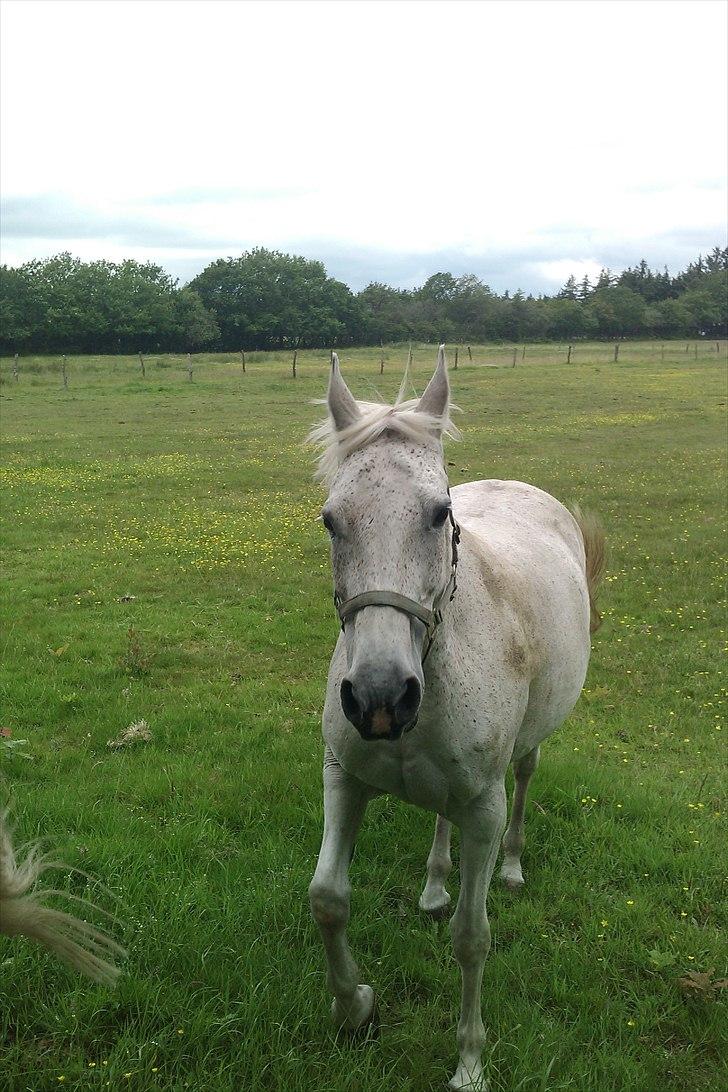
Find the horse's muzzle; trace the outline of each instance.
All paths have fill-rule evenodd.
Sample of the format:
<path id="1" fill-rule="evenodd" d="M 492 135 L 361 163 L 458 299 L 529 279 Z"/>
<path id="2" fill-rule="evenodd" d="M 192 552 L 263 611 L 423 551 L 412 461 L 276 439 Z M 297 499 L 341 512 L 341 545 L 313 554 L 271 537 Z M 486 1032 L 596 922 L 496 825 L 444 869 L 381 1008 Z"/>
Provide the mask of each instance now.
<path id="1" fill-rule="evenodd" d="M 371 741 L 395 741 L 414 725 L 422 698 L 422 686 L 415 675 L 411 675 L 402 680 L 392 680 L 387 686 L 367 684 L 364 680 L 344 677 L 340 690 L 341 704 L 345 716 L 357 729 L 363 740 Z"/>

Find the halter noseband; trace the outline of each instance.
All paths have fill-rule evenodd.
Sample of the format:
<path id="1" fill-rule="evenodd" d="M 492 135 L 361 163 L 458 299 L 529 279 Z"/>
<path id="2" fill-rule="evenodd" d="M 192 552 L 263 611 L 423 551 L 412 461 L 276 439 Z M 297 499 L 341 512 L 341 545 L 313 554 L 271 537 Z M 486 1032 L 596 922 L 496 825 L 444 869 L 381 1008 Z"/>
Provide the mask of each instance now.
<path id="1" fill-rule="evenodd" d="M 442 620 L 442 606 L 454 598 L 457 586 L 456 574 L 458 559 L 458 545 L 460 541 L 460 528 L 450 507 L 449 518 L 452 527 L 451 542 L 451 574 L 445 587 L 436 597 L 430 610 L 414 600 L 393 591 L 379 590 L 364 592 L 347 600 L 342 603 L 338 593 L 334 592 L 334 603 L 344 631 L 347 620 L 361 610 L 370 605 L 389 606 L 423 622 L 427 631 L 427 644 L 422 660 L 423 665 L 431 649 L 437 629 Z"/>

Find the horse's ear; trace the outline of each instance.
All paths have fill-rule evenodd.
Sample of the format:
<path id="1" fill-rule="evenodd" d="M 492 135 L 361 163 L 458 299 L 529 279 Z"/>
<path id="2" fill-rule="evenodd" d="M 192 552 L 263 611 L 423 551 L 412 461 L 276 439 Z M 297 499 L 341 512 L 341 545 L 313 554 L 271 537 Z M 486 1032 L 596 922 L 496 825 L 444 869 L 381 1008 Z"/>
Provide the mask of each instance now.
<path id="1" fill-rule="evenodd" d="M 327 397 L 328 409 L 337 431 L 341 431 L 355 422 L 360 417 L 360 412 L 356 402 L 344 380 L 340 371 L 337 353 L 332 353 L 331 369 Z"/>
<path id="2" fill-rule="evenodd" d="M 436 369 L 428 385 L 422 395 L 417 406 L 417 411 L 430 414 L 437 418 L 446 418 L 449 407 L 450 392 L 445 355 L 445 347 L 443 343 L 439 348 Z"/>

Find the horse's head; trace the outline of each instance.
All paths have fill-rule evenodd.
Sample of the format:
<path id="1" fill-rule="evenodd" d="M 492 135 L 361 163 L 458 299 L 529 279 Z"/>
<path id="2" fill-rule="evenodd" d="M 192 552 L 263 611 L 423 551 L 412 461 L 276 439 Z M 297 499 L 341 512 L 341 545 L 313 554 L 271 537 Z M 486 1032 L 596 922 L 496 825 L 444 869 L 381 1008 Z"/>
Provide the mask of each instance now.
<path id="1" fill-rule="evenodd" d="M 421 398 L 389 406 L 356 402 L 341 375 L 337 357 L 333 357 L 328 394 L 329 422 L 313 431 L 312 438 L 325 443 L 321 474 L 330 482 L 330 492 L 321 516 L 330 536 L 336 600 L 345 634 L 347 665 L 340 692 L 342 711 L 365 740 L 395 740 L 415 724 L 424 688 L 423 657 L 427 654 L 441 606 L 454 588 L 457 530 L 453 519 L 442 450 L 442 432 L 453 432 L 449 417 L 449 389 L 444 350 L 441 346 L 436 371 Z"/>

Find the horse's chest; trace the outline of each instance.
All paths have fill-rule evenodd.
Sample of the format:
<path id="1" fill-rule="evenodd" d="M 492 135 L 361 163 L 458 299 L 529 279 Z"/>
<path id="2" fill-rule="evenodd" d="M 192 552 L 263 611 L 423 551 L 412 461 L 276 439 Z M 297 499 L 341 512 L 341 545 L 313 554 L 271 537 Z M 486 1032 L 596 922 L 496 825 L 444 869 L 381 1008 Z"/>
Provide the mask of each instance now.
<path id="1" fill-rule="evenodd" d="M 464 805 L 481 792 L 483 780 L 482 756 L 470 749 L 454 750 L 432 739 L 419 736 L 419 727 L 396 744 L 362 742 L 353 730 L 327 733 L 327 741 L 338 761 L 346 771 L 376 789 L 428 810 L 447 815 L 450 810 L 449 805 Z"/>
<path id="2" fill-rule="evenodd" d="M 444 771 L 426 755 L 414 754 L 410 756 L 402 756 L 401 775 L 405 799 L 411 803 L 430 810 L 441 812 L 445 809 L 450 791 L 450 786 Z"/>
<path id="3" fill-rule="evenodd" d="M 401 775 L 406 799 L 413 804 L 444 814 L 448 813 L 448 802 L 463 804 L 478 795 L 481 787 L 482 770 L 476 756 L 446 747 L 421 746 L 403 747 L 401 754 Z"/>

